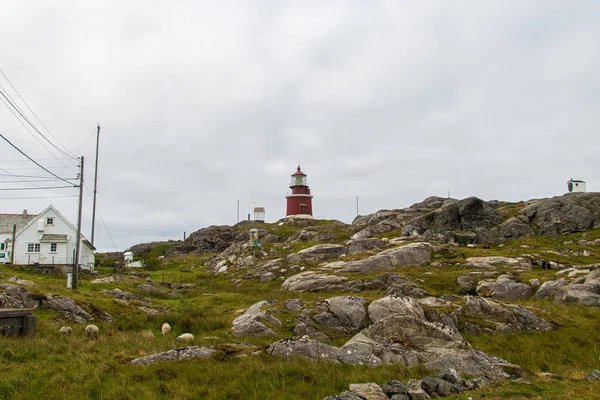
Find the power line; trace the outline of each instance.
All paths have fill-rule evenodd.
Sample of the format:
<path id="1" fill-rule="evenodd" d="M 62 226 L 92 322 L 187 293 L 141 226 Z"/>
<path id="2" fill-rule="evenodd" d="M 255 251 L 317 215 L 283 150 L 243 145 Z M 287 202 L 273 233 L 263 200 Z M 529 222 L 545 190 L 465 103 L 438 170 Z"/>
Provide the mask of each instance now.
<path id="1" fill-rule="evenodd" d="M 68 151 L 68 148 L 61 143 L 43 123 L 20 94 L 16 88 L 9 79 L 0 67 L 0 72 L 15 92 L 31 113 L 35 118 L 48 133 L 53 139 Z M 73 159 L 77 159 L 76 155 L 72 153 L 70 156 L 57 147 L 58 150 L 69 157 Z"/>
<path id="2" fill-rule="evenodd" d="M 77 185 L 72 185 L 70 186 L 63 186 L 43 187 L 35 187 L 15 188 L 0 188 L 0 191 L 7 191 L 26 190 L 38 190 L 42 189 L 46 190 L 49 189 L 53 189 L 70 188 L 77 187 Z"/>
<path id="3" fill-rule="evenodd" d="M 0 95 L 5 99 L 0 99 L 19 122 L 40 144 L 48 153 L 52 155 L 57 159 L 54 155 L 31 131 L 15 113 L 6 103 L 7 101 L 17 112 L 34 130 L 54 147 L 62 153 L 68 157 L 70 157 L 53 143 L 33 125 L 29 119 L 24 115 L 14 103 L 0 90 Z M 62 163 L 66 167 L 67 164 Z M 1 84 L 0 88 L 2 88 Z"/>
<path id="4" fill-rule="evenodd" d="M 4 169 L 0 167 L 0 170 L 7 172 L 6 174 L 0 173 L 0 176 L 12 176 L 18 178 L 46 178 L 45 176 L 29 175 L 13 174 Z M 75 180 L 78 178 L 64 178 L 67 180 Z M 54 178 L 49 178 L 47 179 L 54 180 L 58 180 Z"/>
<path id="5" fill-rule="evenodd" d="M 116 251 L 118 251 L 118 248 L 112 237 L 112 236 L 102 216 L 98 207 L 96 207 L 96 211 L 97 211 L 103 225 Z M 84 183 L 84 186 L 88 195 L 92 198 L 92 194 L 90 192 L 89 188 Z"/>
<path id="6" fill-rule="evenodd" d="M 41 168 L 45 171 L 59 179 L 67 183 L 71 183 L 66 180 L 60 177 L 41 165 L 30 157 L 15 145 L 11 142 L 1 133 L 0 132 L 0 137 L 3 139 L 10 145 L 35 164 Z"/>
<path id="7" fill-rule="evenodd" d="M 0 198 L 0 200 L 19 200 L 36 199 L 40 199 L 61 198 L 71 198 L 78 197 L 78 195 L 65 195 L 63 196 L 39 196 L 19 197 L 8 197 Z"/>

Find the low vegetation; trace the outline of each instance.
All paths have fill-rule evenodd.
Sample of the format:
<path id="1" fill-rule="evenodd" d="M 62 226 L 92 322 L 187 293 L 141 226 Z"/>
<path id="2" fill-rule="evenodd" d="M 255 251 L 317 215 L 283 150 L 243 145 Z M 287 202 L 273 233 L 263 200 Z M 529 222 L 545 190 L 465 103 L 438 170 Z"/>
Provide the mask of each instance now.
<path id="1" fill-rule="evenodd" d="M 293 293 L 281 290 L 280 280 L 261 283 L 252 279 L 233 284 L 241 276 L 215 275 L 205 267 L 216 254 L 193 254 L 163 259 L 167 246 L 149 252 L 145 257 L 147 268 L 114 273 L 114 257 L 99 256 L 99 273 L 121 278 L 115 283 L 91 284 L 97 276 L 83 275 L 79 291 L 67 289 L 65 276 L 35 274 L 25 267 L 0 266 L 2 280 L 14 276 L 36 282 L 29 289 L 36 294 L 52 293 L 70 297 L 89 311 L 93 308 L 108 312 L 116 318 L 115 322 L 95 322 L 100 328 L 99 340 L 87 338 L 84 331 L 85 325 L 68 322 L 59 313 L 40 308 L 33 311 L 37 318 L 37 334 L 33 337 L 0 337 L 0 399 L 50 398 L 55 399 L 120 399 L 124 398 L 169 399 L 320 399 L 348 389 L 349 383 L 372 382 L 383 383 L 391 379 L 421 378 L 431 372 L 422 367 L 410 368 L 394 365 L 375 368 L 319 362 L 301 359 L 286 360 L 264 355 L 237 354 L 222 346 L 213 358 L 159 363 L 148 366 L 129 364 L 135 358 L 180 347 L 175 338 L 186 331 L 195 334 L 194 345 L 217 346 L 232 343 L 248 343 L 261 350 L 277 339 L 256 337 L 237 338 L 231 335 L 231 321 L 253 303 L 266 299 L 279 300 L 277 317 L 283 322 L 283 326 L 270 326 L 283 337 L 291 337 L 296 313 L 284 309 L 283 301 L 298 297 L 309 305 L 343 293 Z M 449 397 L 453 399 L 481 398 L 492 399 L 600 399 L 600 382 L 584 381 L 584 376 L 595 369 L 600 369 L 600 309 L 573 305 L 557 305 L 548 300 L 522 300 L 513 302 L 536 310 L 537 314 L 559 326 L 555 331 L 497 335 L 464 335 L 475 348 L 522 366 L 523 380 L 498 383 L 488 388 Z M 433 295 L 451 294 L 464 295 L 455 281 L 457 277 L 471 270 L 460 265 L 469 257 L 488 255 L 519 256 L 527 254 L 543 255 L 545 259 L 571 265 L 600 262 L 600 246 L 589 248 L 590 256 L 572 255 L 569 251 L 582 252 L 577 241 L 600 238 L 600 229 L 583 233 L 551 237 L 530 237 L 484 248 L 453 247 L 436 251 L 433 262 L 427 266 L 399 268 L 396 272 L 413 281 Z M 127 305 L 103 294 L 101 289 L 115 289 L 140 293 L 153 302 L 153 307 L 168 307 L 169 313 L 156 316 L 143 313 L 134 300 Z M 283 257 L 317 242 L 298 242 L 284 247 L 269 243 L 263 247 L 269 258 Z M 534 278 L 543 281 L 556 278 L 556 271 L 543 271 L 538 267 L 532 271 L 521 272 L 518 278 L 524 281 Z M 332 232 L 333 242 L 345 241 L 350 235 L 335 224 L 319 223 L 320 232 Z M 149 278 L 166 292 L 141 293 L 137 286 Z M 296 227 L 270 225 L 272 232 L 294 234 Z M 384 292 L 380 290 L 359 293 L 369 301 L 382 297 Z M 67 337 L 57 332 L 64 324 L 73 327 L 73 334 Z M 163 336 L 160 332 L 163 321 L 172 326 L 171 334 Z M 167 289 L 162 283 L 171 283 L 184 288 L 176 290 Z M 339 345 L 348 337 L 333 337 L 332 344 Z M 346 274 L 350 278 L 364 279 L 370 276 Z"/>

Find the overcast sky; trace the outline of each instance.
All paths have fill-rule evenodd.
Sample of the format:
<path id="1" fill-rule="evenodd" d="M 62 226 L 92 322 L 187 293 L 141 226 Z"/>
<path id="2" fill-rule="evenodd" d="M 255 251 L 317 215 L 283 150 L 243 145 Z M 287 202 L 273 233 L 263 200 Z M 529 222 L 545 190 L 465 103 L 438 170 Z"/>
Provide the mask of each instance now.
<path id="1" fill-rule="evenodd" d="M 31 121 L 52 141 L 85 158 L 85 183 L 92 192 L 96 124 L 101 124 L 98 191 L 98 208 L 105 223 L 97 216 L 96 245 L 100 251 L 121 250 L 143 241 L 175 239 L 209 225 L 235 224 L 238 199 L 242 220 L 256 206 L 265 206 L 268 222 L 284 217 L 289 178 L 299 161 L 310 182 L 315 216 L 351 222 L 356 215 L 356 195 L 361 215 L 386 208 L 402 208 L 432 195 L 518 201 L 564 194 L 568 178 L 586 180 L 590 192 L 600 188 L 598 153 L 600 149 L 600 1 L 347 1 L 52 1 L 0 0 L 0 68 L 54 137 L 49 136 L 36 119 Z M 48 151 L 18 122 L 5 105 L 0 103 L 0 133 L 60 177 L 75 177 L 76 166 L 41 138 Z M 0 213 L 39 212 L 52 203 L 75 224 L 78 198 L 76 189 L 48 190 L 0 191 Z M 49 176 L 0 139 L 0 174 Z M 84 198 L 84 235 L 90 237 L 92 199 L 87 192 Z M 0 75 L 0 84 L 32 118 L 5 78 Z M 31 186 L 6 182 L 11 177 L 2 176 L 0 189 Z"/>

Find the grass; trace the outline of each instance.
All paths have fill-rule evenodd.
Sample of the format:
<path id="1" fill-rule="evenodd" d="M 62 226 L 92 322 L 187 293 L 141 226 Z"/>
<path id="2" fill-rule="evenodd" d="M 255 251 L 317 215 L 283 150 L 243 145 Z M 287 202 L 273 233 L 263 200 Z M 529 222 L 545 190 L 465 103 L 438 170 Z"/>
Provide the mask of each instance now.
<path id="1" fill-rule="evenodd" d="M 282 305 L 287 299 L 300 298 L 309 306 L 330 297 L 349 294 L 340 292 L 316 293 L 293 293 L 282 291 L 278 280 L 263 283 L 246 279 L 240 286 L 232 285 L 237 273 L 213 275 L 205 267 L 214 254 L 194 255 L 163 259 L 152 271 L 137 269 L 121 275 L 122 280 L 114 284 L 91 284 L 92 277 L 84 274 L 78 292 L 67 289 L 65 276 L 35 274 L 24 267 L 0 266 L 2 280 L 12 276 L 33 281 L 37 284 L 29 289 L 36 294 L 52 293 L 71 297 L 89 312 L 94 308 L 105 310 L 117 319 L 115 323 L 97 322 L 101 332 L 99 341 L 88 339 L 84 333 L 85 324 L 69 323 L 58 313 L 43 309 L 33 311 L 39 320 L 35 337 L 0 338 L 0 399 L 54 398 L 59 399 L 118 399 L 129 398 L 174 399 L 321 399 L 348 389 L 349 383 L 374 382 L 381 384 L 391 379 L 421 378 L 431 373 L 422 367 L 409 369 L 396 365 L 374 368 L 318 362 L 300 359 L 287 360 L 271 357 L 267 354 L 237 357 L 225 343 L 247 343 L 262 349 L 279 338 L 292 336 L 296 313 L 286 310 Z M 512 301 L 526 307 L 534 307 L 537 314 L 556 324 L 558 329 L 551 332 L 535 332 L 504 335 L 465 336 L 475 348 L 522 366 L 527 383 L 503 382 L 482 390 L 449 397 L 453 399 L 565 399 L 599 399 L 600 383 L 582 380 L 587 373 L 600 368 L 599 309 L 570 305 L 556 305 L 546 300 L 537 302 L 530 300 Z M 436 296 L 447 293 L 462 294 L 456 282 L 458 276 L 473 270 L 460 266 L 468 257 L 488 255 L 519 256 L 532 253 L 556 262 L 584 265 L 600 261 L 600 247 L 587 246 L 591 256 L 573 255 L 570 251 L 580 252 L 585 248 L 577 244 L 584 232 L 556 237 L 531 237 L 488 248 L 451 247 L 435 254 L 433 265 L 398 268 L 392 272 L 402 275 Z M 282 321 L 282 325 L 269 325 L 280 334 L 278 338 L 244 337 L 239 338 L 231 336 L 231 322 L 242 310 L 265 298 L 277 300 L 275 316 Z M 174 338 L 185 331 L 195 334 L 194 345 L 220 345 L 216 358 L 159 363 L 149 366 L 131 365 L 131 359 L 181 346 Z M 140 293 L 153 302 L 150 307 L 168 307 L 169 313 L 158 316 L 147 315 L 135 307 L 135 302 L 125 305 L 102 293 L 102 289 L 117 289 Z M 136 286 L 146 282 L 146 276 L 157 282 L 192 284 L 192 288 L 177 291 L 177 298 L 167 294 L 147 294 L 139 291 Z M 285 247 L 270 243 L 264 244 L 270 259 L 285 256 L 318 242 L 298 242 Z M 519 273 L 518 278 L 525 282 L 534 277 L 544 281 L 557 278 L 556 271 L 535 270 Z M 341 241 L 347 234 L 338 224 L 320 222 L 310 226 L 315 229 L 331 229 Z M 291 234 L 302 228 L 283 225 L 265 224 L 280 234 Z M 383 296 L 383 289 L 359 293 L 369 302 Z M 341 345 L 350 336 L 331 332 L 333 345 Z M 57 330 L 64 325 L 73 326 L 74 334 L 69 337 L 60 335 Z M 160 334 L 162 322 L 171 323 L 172 335 L 164 337 Z M 585 240 L 600 238 L 600 229 L 585 232 Z M 366 279 L 377 275 L 344 274 L 351 279 Z M 539 376 L 540 371 L 558 374 L 557 380 Z M 154 339 L 144 338 L 143 331 L 153 332 Z M 112 274 L 112 268 L 106 267 L 101 271 Z M 176 292 L 165 286 L 160 286 L 168 292 Z M 351 257 L 361 259 L 365 254 Z M 558 251 L 559 255 L 544 250 Z"/>

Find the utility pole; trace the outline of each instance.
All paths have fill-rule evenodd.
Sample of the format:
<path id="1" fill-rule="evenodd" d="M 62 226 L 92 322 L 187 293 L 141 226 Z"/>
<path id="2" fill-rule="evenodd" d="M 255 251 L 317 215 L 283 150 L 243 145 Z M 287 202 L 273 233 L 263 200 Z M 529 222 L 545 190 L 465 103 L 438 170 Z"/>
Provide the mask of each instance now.
<path id="1" fill-rule="evenodd" d="M 91 238 L 91 243 L 94 247 L 95 221 L 96 202 L 97 190 L 98 166 L 99 137 L 100 133 L 100 126 L 98 123 L 97 130 L 96 156 L 95 163 L 95 175 L 93 195 L 93 211 L 92 215 Z"/>
<path id="2" fill-rule="evenodd" d="M 356 197 L 356 211 L 358 217 L 359 215 L 359 199 L 357 195 Z"/>
<path id="3" fill-rule="evenodd" d="M 78 219 L 77 232 L 76 243 L 75 258 L 73 268 L 73 278 L 72 287 L 75 291 L 78 289 L 79 273 L 79 260 L 80 254 L 81 232 L 82 209 L 84 174 L 84 158 L 85 157 L 81 156 L 80 172 L 79 193 L 79 200 Z"/>
<path id="4" fill-rule="evenodd" d="M 16 224 L 13 225 L 12 240 L 11 259 L 11 265 L 14 265 L 15 244 L 16 236 Z"/>
<path id="5" fill-rule="evenodd" d="M 237 223 L 239 223 L 239 205 L 240 201 L 238 199 L 237 201 Z"/>

